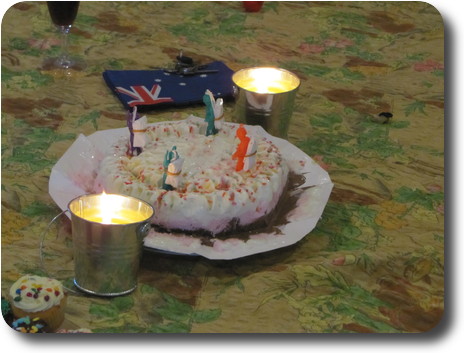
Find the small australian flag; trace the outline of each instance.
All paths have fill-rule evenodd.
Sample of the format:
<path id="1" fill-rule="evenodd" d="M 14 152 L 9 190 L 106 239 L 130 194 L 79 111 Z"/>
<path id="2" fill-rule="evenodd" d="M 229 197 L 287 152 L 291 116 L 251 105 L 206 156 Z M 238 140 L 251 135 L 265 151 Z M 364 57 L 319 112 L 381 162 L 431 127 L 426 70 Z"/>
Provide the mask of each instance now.
<path id="1" fill-rule="evenodd" d="M 193 75 L 182 75 L 166 72 L 163 70 L 107 70 L 103 73 L 103 77 L 106 83 L 115 94 L 124 106 L 126 110 L 131 110 L 134 106 L 138 106 L 142 110 L 155 109 L 160 107 L 190 105 L 203 103 L 203 96 L 208 88 L 212 92 L 215 98 L 222 98 L 226 100 L 233 97 L 233 86 L 232 79 L 233 71 L 222 62 L 216 61 L 203 66 L 204 70 L 213 70 L 218 72 L 206 73 L 201 73 Z"/>

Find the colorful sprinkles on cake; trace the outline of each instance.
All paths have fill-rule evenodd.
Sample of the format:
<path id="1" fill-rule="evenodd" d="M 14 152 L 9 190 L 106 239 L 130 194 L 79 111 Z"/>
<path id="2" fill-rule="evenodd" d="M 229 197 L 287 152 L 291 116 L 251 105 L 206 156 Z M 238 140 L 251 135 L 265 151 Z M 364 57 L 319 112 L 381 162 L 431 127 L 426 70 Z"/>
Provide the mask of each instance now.
<path id="1" fill-rule="evenodd" d="M 95 183 L 94 192 L 101 191 L 124 194 L 140 198 L 153 205 L 155 209 L 153 222 L 169 229 L 174 229 L 171 224 L 179 225 L 178 229 L 207 229 L 211 225 L 213 235 L 218 231 L 214 229 L 228 228 L 227 223 L 232 223 L 239 219 L 248 224 L 272 211 L 286 184 L 288 169 L 278 148 L 268 139 L 256 133 L 254 129 L 244 126 L 240 129 L 237 124 L 223 123 L 216 135 L 206 136 L 207 123 L 201 118 L 192 117 L 187 120 L 154 124 L 148 127 L 146 132 L 147 140 L 143 153 L 129 158 L 120 147 L 116 147 L 102 162 Z M 168 174 L 166 168 L 171 160 L 173 146 L 177 147 L 185 160 L 182 166 L 172 171 L 179 180 L 176 186 L 167 185 Z M 237 137 L 242 131 L 246 139 L 240 154 L 240 163 L 232 158 L 240 144 Z M 120 146 L 128 141 L 122 137 L 114 146 Z M 241 168 L 236 168 L 238 164 L 242 164 Z M 225 196 L 222 191 L 227 191 Z"/>

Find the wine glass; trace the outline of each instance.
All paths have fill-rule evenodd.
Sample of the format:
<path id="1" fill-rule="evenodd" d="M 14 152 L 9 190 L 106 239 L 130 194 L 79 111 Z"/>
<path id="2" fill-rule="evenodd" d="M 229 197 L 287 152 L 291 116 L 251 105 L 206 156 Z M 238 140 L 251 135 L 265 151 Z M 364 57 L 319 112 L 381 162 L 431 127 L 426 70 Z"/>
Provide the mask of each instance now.
<path id="1" fill-rule="evenodd" d="M 62 69 L 69 70 L 67 69 L 83 70 L 85 67 L 85 63 L 81 60 L 70 56 L 68 52 L 69 33 L 77 15 L 80 2 L 78 1 L 47 1 L 48 10 L 52 21 L 56 27 L 60 30 L 62 37 L 60 54 L 56 57 L 49 58 L 45 59 L 44 66 L 45 69 Z"/>

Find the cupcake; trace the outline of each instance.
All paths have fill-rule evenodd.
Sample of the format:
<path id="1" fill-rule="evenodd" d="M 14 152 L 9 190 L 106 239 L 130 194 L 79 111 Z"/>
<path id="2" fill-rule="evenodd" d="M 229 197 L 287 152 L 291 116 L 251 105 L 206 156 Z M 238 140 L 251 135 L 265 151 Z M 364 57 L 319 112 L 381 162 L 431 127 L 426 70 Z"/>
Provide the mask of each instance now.
<path id="1" fill-rule="evenodd" d="M 26 333 L 46 333 L 47 331 L 47 323 L 43 320 L 38 317 L 32 318 L 32 319 L 28 316 L 15 320 L 11 325 L 13 329 L 19 332 Z"/>
<path id="2" fill-rule="evenodd" d="M 64 320 L 64 313 L 67 297 L 60 282 L 54 279 L 31 275 L 26 275 L 17 280 L 10 289 L 11 308 L 14 316 L 17 318 L 27 317 L 28 316 L 41 319 L 46 322 L 49 330 L 53 333 L 61 325 Z"/>

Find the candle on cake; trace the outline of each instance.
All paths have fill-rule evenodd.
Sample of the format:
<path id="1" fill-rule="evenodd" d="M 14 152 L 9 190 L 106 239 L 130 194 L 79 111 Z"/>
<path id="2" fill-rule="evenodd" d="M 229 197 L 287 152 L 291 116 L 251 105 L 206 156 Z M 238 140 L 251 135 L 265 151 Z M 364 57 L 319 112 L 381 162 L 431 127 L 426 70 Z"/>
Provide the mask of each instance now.
<path id="1" fill-rule="evenodd" d="M 208 90 L 207 89 L 203 97 L 203 102 L 204 102 L 206 106 L 205 121 L 207 125 L 206 130 L 206 136 L 214 135 L 218 133 L 218 129 L 216 127 L 215 118 L 215 100 L 213 94 Z"/>
<path id="2" fill-rule="evenodd" d="M 242 123 L 237 130 L 236 135 L 240 142 L 237 146 L 236 150 L 232 156 L 232 159 L 237 160 L 235 171 L 247 171 L 253 168 L 256 164 L 257 144 L 255 138 L 247 136 L 247 130 Z"/>
<path id="3" fill-rule="evenodd" d="M 176 146 L 173 146 L 171 150 L 166 151 L 163 163 L 164 169 L 162 184 L 162 188 L 168 191 L 173 190 L 179 187 L 182 170 L 184 159 L 180 157 Z"/>
<path id="4" fill-rule="evenodd" d="M 210 90 L 206 90 L 204 95 L 203 100 L 206 106 L 205 122 L 208 124 L 207 128 L 206 137 L 212 134 L 216 134 L 221 129 L 224 118 L 223 103 L 223 99 L 221 98 L 215 99 L 213 94 Z"/>
<path id="5" fill-rule="evenodd" d="M 147 128 L 147 116 L 141 116 L 137 112 L 137 106 L 134 106 L 132 112 L 128 111 L 126 116 L 127 124 L 130 133 L 130 137 L 129 142 L 130 143 L 129 150 L 129 156 L 138 155 L 142 152 L 144 147 L 146 143 L 146 135 L 145 135 Z"/>

